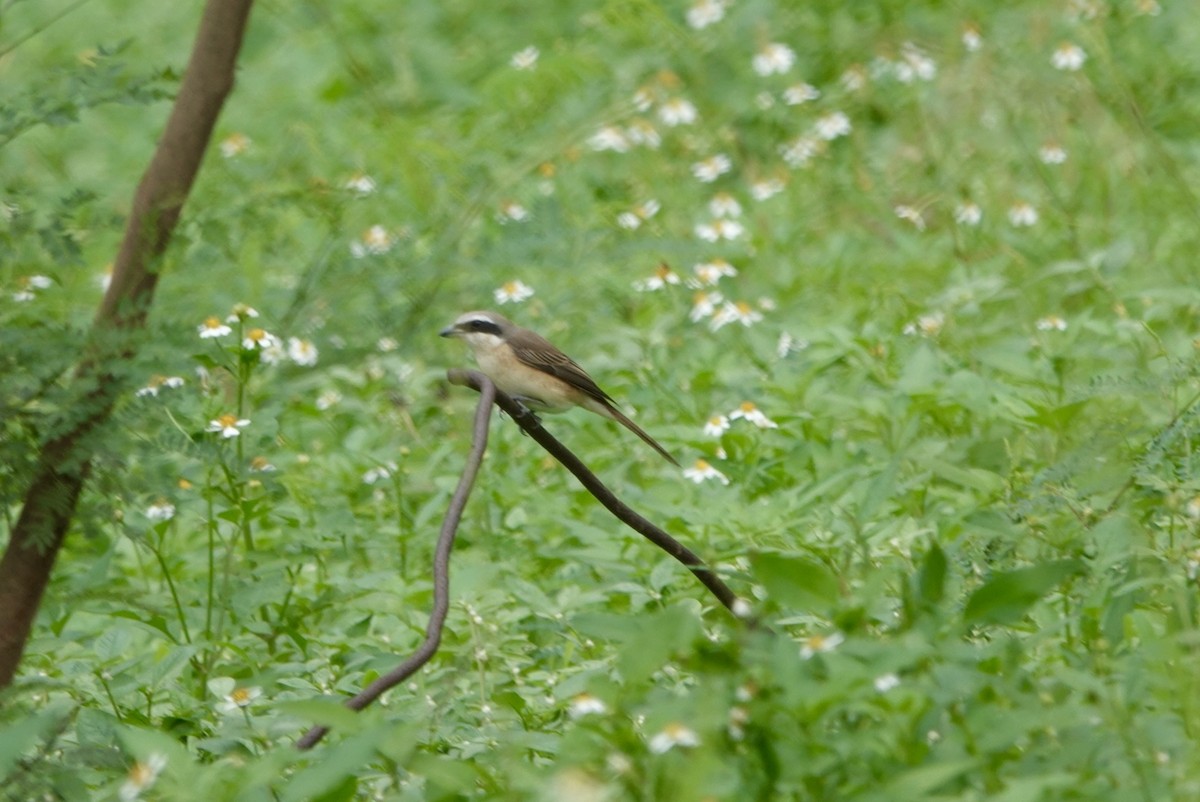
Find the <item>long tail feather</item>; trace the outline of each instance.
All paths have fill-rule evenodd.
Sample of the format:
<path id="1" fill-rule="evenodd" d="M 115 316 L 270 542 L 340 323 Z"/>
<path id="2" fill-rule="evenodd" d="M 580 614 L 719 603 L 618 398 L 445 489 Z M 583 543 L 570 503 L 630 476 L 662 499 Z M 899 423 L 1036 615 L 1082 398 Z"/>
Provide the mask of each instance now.
<path id="1" fill-rule="evenodd" d="M 677 467 L 681 467 L 668 451 L 630 419 L 613 406 L 609 405 L 604 408 L 607 415 L 626 427 L 654 449 L 668 461 Z"/>

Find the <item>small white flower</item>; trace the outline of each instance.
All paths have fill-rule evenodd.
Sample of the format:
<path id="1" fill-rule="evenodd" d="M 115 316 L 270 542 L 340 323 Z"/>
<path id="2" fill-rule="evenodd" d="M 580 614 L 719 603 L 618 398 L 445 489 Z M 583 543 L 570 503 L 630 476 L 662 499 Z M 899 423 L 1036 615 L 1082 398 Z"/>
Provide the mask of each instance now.
<path id="1" fill-rule="evenodd" d="M 517 52 L 510 58 L 510 65 L 514 68 L 520 70 L 531 70 L 535 68 L 540 54 L 539 48 L 531 45 Z"/>
<path id="2" fill-rule="evenodd" d="M 692 174 L 703 183 L 710 183 L 714 181 L 720 176 L 729 172 L 732 168 L 732 161 L 724 154 L 717 154 L 709 158 L 693 164 L 691 168 Z"/>
<path id="3" fill-rule="evenodd" d="M 1008 215 L 1010 223 L 1015 227 L 1029 227 L 1034 225 L 1039 221 L 1039 216 L 1036 210 L 1031 204 L 1022 201 L 1014 204 L 1009 210 Z"/>
<path id="4" fill-rule="evenodd" d="M 393 472 L 397 470 L 397 464 L 390 461 L 382 465 L 374 467 L 368 470 L 363 474 L 362 479 L 365 484 L 373 484 L 381 480 L 390 478 Z"/>
<path id="5" fill-rule="evenodd" d="M 184 385 L 184 380 L 182 377 L 174 376 L 169 377 L 157 375 L 152 377 L 145 386 L 139 389 L 135 393 L 135 397 L 156 397 L 162 388 L 172 389 L 176 389 Z"/>
<path id="6" fill-rule="evenodd" d="M 868 81 L 868 72 L 860 65 L 854 65 L 843 73 L 839 81 L 842 87 L 848 92 L 853 93 L 862 90 L 866 85 Z"/>
<path id="7" fill-rule="evenodd" d="M 705 435 L 715 437 L 719 437 L 725 433 L 730 427 L 730 421 L 726 416 L 717 414 L 709 418 L 703 429 Z"/>
<path id="8" fill-rule="evenodd" d="M 628 141 L 634 145 L 641 145 L 656 150 L 661 144 L 661 136 L 655 127 L 649 122 L 645 120 L 636 120 L 626 128 L 625 135 Z"/>
<path id="9" fill-rule="evenodd" d="M 687 10 L 686 19 L 689 26 L 698 30 L 709 26 L 721 20 L 725 13 L 725 3 L 720 0 L 698 0 Z"/>
<path id="10" fill-rule="evenodd" d="M 981 33 L 979 29 L 973 25 L 969 25 L 963 29 L 961 40 L 963 45 L 968 52 L 976 52 L 982 47 L 983 41 Z"/>
<path id="11" fill-rule="evenodd" d="M 783 95 L 783 99 L 786 104 L 790 106 L 800 105 L 818 99 L 821 95 L 820 91 L 811 85 L 806 83 L 799 83 L 784 90 Z"/>
<path id="12" fill-rule="evenodd" d="M 396 350 L 399 346 L 398 341 L 393 338 L 388 336 L 385 336 L 378 339 L 375 347 L 381 352 L 388 352 Z"/>
<path id="13" fill-rule="evenodd" d="M 767 417 L 754 403 L 748 401 L 743 403 L 729 414 L 730 420 L 734 420 L 743 419 L 751 423 L 760 428 L 775 429 L 779 425 Z"/>
<path id="14" fill-rule="evenodd" d="M 1060 70 L 1073 72 L 1081 69 L 1087 58 L 1086 53 L 1078 46 L 1069 42 L 1063 42 L 1053 53 L 1051 59 L 1052 66 Z"/>
<path id="15" fill-rule="evenodd" d="M 395 238 L 383 225 L 373 225 L 361 234 L 360 239 L 350 244 L 351 253 L 356 258 L 363 258 L 367 256 L 385 254 L 395 245 Z"/>
<path id="16" fill-rule="evenodd" d="M 373 194 L 377 187 L 375 180 L 370 176 L 363 173 L 355 173 L 344 183 L 344 188 L 356 195 L 360 197 L 364 197 Z"/>
<path id="17" fill-rule="evenodd" d="M 680 277 L 670 269 L 666 263 L 661 263 L 656 269 L 654 275 L 644 279 L 640 279 L 633 282 L 634 289 L 640 292 L 657 291 L 668 285 L 677 285 L 681 283 Z"/>
<path id="18" fill-rule="evenodd" d="M 242 346 L 244 350 L 253 350 L 264 351 L 269 348 L 277 348 L 281 347 L 281 342 L 278 337 L 261 328 L 252 328 L 246 332 L 242 342 Z"/>
<path id="19" fill-rule="evenodd" d="M 218 712 L 227 713 L 235 712 L 249 706 L 256 700 L 262 696 L 262 688 L 254 687 L 243 687 L 235 689 L 225 696 L 217 706 Z"/>
<path id="20" fill-rule="evenodd" d="M 633 212 L 621 212 L 617 218 L 617 223 L 619 227 L 628 230 L 635 230 L 641 226 L 642 219 Z"/>
<path id="21" fill-rule="evenodd" d="M 203 339 L 222 337 L 229 335 L 233 330 L 227 325 L 225 325 L 218 317 L 212 316 L 204 321 L 198 328 L 198 335 Z"/>
<path id="22" fill-rule="evenodd" d="M 731 612 L 737 617 L 743 619 L 747 619 L 751 617 L 753 613 L 753 608 L 748 602 L 741 598 L 737 598 L 733 603 Z"/>
<path id="23" fill-rule="evenodd" d="M 323 391 L 317 398 L 315 404 L 318 410 L 324 411 L 338 404 L 342 399 L 342 393 L 332 389 Z"/>
<path id="24" fill-rule="evenodd" d="M 176 513 L 176 507 L 166 500 L 160 499 L 152 504 L 146 509 L 145 514 L 148 519 L 155 522 L 159 522 L 172 519 Z"/>
<path id="25" fill-rule="evenodd" d="M 710 325 L 711 331 L 716 331 L 728 324 L 739 323 L 745 327 L 749 327 L 763 320 L 763 316 L 748 303 L 744 301 L 730 302 L 726 301 L 719 309 L 714 312 Z"/>
<path id="26" fill-rule="evenodd" d="M 1065 331 L 1068 327 L 1067 321 L 1059 315 L 1050 315 L 1039 319 L 1036 323 L 1036 328 L 1040 331 Z"/>
<path id="27" fill-rule="evenodd" d="M 260 317 L 257 310 L 243 303 L 236 303 L 231 311 L 231 314 L 227 316 L 225 323 L 234 323 Z"/>
<path id="28" fill-rule="evenodd" d="M 658 110 L 658 115 L 661 122 L 668 127 L 693 124 L 697 119 L 698 115 L 695 106 L 689 101 L 683 98 L 676 97 L 663 101 Z"/>
<path id="29" fill-rule="evenodd" d="M 648 199 L 634 208 L 633 212 L 645 221 L 657 214 L 661 207 L 658 201 L 654 199 Z"/>
<path id="30" fill-rule="evenodd" d="M 790 167 L 795 168 L 804 167 L 821 151 L 822 145 L 821 141 L 811 136 L 802 136 L 780 147 L 780 151 L 784 162 Z"/>
<path id="31" fill-rule="evenodd" d="M 501 203 L 496 216 L 497 221 L 503 224 L 510 222 L 524 222 L 530 218 L 530 213 L 525 207 L 516 201 L 509 200 Z"/>
<path id="32" fill-rule="evenodd" d="M 875 678 L 873 683 L 876 690 L 880 693 L 885 693 L 895 688 L 901 684 L 900 678 L 895 673 L 887 673 Z"/>
<path id="33" fill-rule="evenodd" d="M 817 654 L 831 652 L 844 642 L 844 635 L 838 632 L 827 635 L 813 635 L 803 640 L 800 655 L 801 659 L 808 660 Z"/>
<path id="34" fill-rule="evenodd" d="M 738 272 L 736 268 L 728 262 L 722 259 L 718 259 L 703 263 L 699 263 L 693 266 L 693 271 L 696 277 L 695 281 L 690 283 L 694 286 L 712 286 L 717 284 L 721 278 L 737 276 Z"/>
<path id="35" fill-rule="evenodd" d="M 742 213 L 742 208 L 738 201 L 730 193 L 722 192 L 713 196 L 708 205 L 708 209 L 713 216 L 718 218 L 723 217 L 734 218 L 739 217 Z"/>
<path id="36" fill-rule="evenodd" d="M 1067 159 L 1067 152 L 1060 146 L 1056 143 L 1050 142 L 1043 145 L 1039 150 L 1039 159 L 1044 163 L 1050 165 L 1055 165 L 1064 163 Z"/>
<path id="37" fill-rule="evenodd" d="M 763 179 L 756 181 L 751 185 L 750 190 L 752 198 L 757 201 L 764 201 L 774 196 L 779 193 L 784 189 L 784 185 L 781 180 L 772 178 L 773 179 Z"/>
<path id="38" fill-rule="evenodd" d="M 729 479 L 708 462 L 703 459 L 697 459 L 693 466 L 684 470 L 683 475 L 695 483 L 699 484 L 711 479 L 715 479 L 724 485 L 729 485 Z"/>
<path id="39" fill-rule="evenodd" d="M 568 710 L 569 715 L 572 719 L 576 719 L 591 715 L 604 714 L 609 710 L 604 702 L 598 698 L 588 693 L 581 693 L 572 698 Z"/>
<path id="40" fill-rule="evenodd" d="M 294 337 L 290 337 L 288 341 L 288 357 L 296 364 L 302 366 L 312 366 L 317 363 L 319 354 L 318 350 L 312 342 L 308 340 Z"/>
<path id="41" fill-rule="evenodd" d="M 252 422 L 247 419 L 239 419 L 236 415 L 230 414 L 226 414 L 210 421 L 206 430 L 209 432 L 219 432 L 223 438 L 227 439 L 237 437 L 241 434 L 240 430 L 248 425 Z"/>
<path id="42" fill-rule="evenodd" d="M 904 204 L 895 206 L 894 211 L 897 217 L 910 223 L 919 231 L 924 231 L 926 226 L 925 221 L 921 213 L 917 208 Z"/>
<path id="43" fill-rule="evenodd" d="M 721 219 L 716 219 L 706 224 L 697 224 L 694 230 L 697 237 L 708 242 L 716 242 L 722 240 L 734 240 L 739 238 L 743 235 L 745 230 L 743 225 L 735 220 Z"/>
<path id="44" fill-rule="evenodd" d="M 231 159 L 241 155 L 248 151 L 252 144 L 250 138 L 243 134 L 239 133 L 233 133 L 225 138 L 220 144 L 220 151 L 225 158 Z"/>
<path id="45" fill-rule="evenodd" d="M 633 103 L 636 110 L 640 113 L 644 113 L 650 110 L 653 104 L 655 96 L 654 92 L 650 89 L 646 88 L 639 88 L 635 93 L 633 97 Z"/>
<path id="46" fill-rule="evenodd" d="M 808 341 L 803 339 L 795 339 L 789 332 L 782 332 L 777 342 L 776 351 L 777 357 L 781 359 L 793 352 L 797 352 L 806 349 L 809 345 Z"/>
<path id="47" fill-rule="evenodd" d="M 934 337 L 938 335 L 942 329 L 944 324 L 944 315 L 941 311 L 935 313 L 919 316 L 915 322 L 907 324 L 903 329 L 903 333 L 907 335 L 919 335 L 927 337 Z"/>
<path id="48" fill-rule="evenodd" d="M 518 280 L 514 280 L 505 283 L 493 292 L 495 301 L 500 304 L 517 303 L 524 301 L 534 295 L 534 290 L 529 286 Z"/>
<path id="49" fill-rule="evenodd" d="M 649 742 L 650 751 L 656 754 L 662 754 L 677 746 L 689 748 L 698 746 L 700 742 L 699 736 L 691 729 L 680 723 L 672 723 L 667 725 L 658 733 L 651 738 Z"/>
<path id="50" fill-rule="evenodd" d="M 612 126 L 606 126 L 600 129 L 587 140 L 588 147 L 596 151 L 612 151 L 620 153 L 626 152 L 630 149 L 631 145 L 624 132 L 619 128 Z"/>
<path id="51" fill-rule="evenodd" d="M 931 81 L 936 74 L 936 63 L 923 53 L 914 44 L 910 42 L 903 44 L 901 52 L 901 60 L 894 65 L 894 74 L 901 83 L 910 83 L 916 80 Z"/>
<path id="52" fill-rule="evenodd" d="M 954 217 L 957 224 L 968 226 L 976 226 L 981 222 L 982 216 L 982 210 L 976 203 L 968 201 L 960 204 L 955 208 Z"/>
<path id="53" fill-rule="evenodd" d="M 770 43 L 763 47 L 752 59 L 752 65 L 755 72 L 764 77 L 774 74 L 781 74 L 790 70 L 795 62 L 795 54 L 792 49 L 781 43 Z"/>
<path id="54" fill-rule="evenodd" d="M 259 472 L 263 473 L 277 471 L 276 467 L 272 464 L 264 456 L 256 456 L 251 461 L 249 467 L 251 472 Z"/>
<path id="55" fill-rule="evenodd" d="M 821 140 L 830 141 L 848 135 L 853 128 L 847 115 L 840 111 L 830 113 L 818 118 L 814 125 L 814 132 Z"/>
<path id="56" fill-rule="evenodd" d="M 166 767 L 168 760 L 164 754 L 154 753 L 149 756 L 145 762 L 138 761 L 131 768 L 124 782 L 118 792 L 119 799 L 123 802 L 133 802 L 139 798 L 142 792 L 153 786 L 161 772 Z"/>
<path id="57" fill-rule="evenodd" d="M 36 294 L 29 290 L 18 290 L 12 294 L 12 299 L 17 302 L 28 302 L 32 301 L 36 298 Z"/>
<path id="58" fill-rule="evenodd" d="M 42 275 L 34 275 L 27 278 L 28 285 L 34 289 L 47 289 L 52 286 L 52 281 L 49 277 Z"/>
<path id="59" fill-rule="evenodd" d="M 712 316 L 716 310 L 717 306 L 723 302 L 723 296 L 718 292 L 697 292 L 694 297 L 693 302 L 693 307 L 689 315 L 689 319 L 693 322 L 698 322 L 703 319 Z"/>

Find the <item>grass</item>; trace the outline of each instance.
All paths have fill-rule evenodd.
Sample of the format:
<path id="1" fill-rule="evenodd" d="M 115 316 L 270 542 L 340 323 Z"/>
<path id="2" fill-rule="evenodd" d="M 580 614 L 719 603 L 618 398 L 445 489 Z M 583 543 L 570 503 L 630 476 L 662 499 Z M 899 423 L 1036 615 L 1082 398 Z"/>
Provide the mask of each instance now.
<path id="1" fill-rule="evenodd" d="M 0 769 L 10 798 L 104 799 L 135 790 L 145 799 L 731 799 L 1160 800 L 1196 796 L 1200 694 L 1194 675 L 1200 486 L 1197 468 L 1196 114 L 1200 27 L 1182 5 L 1143 3 L 732 3 L 711 26 L 690 28 L 684 6 L 629 1 L 528 10 L 513 3 L 258 7 L 218 141 L 250 147 L 229 157 L 213 148 L 168 261 L 129 393 L 110 429 L 0 724 Z M 0 502 L 11 527 L 36 448 L 70 399 L 61 386 L 117 245 L 132 189 L 155 142 L 196 16 L 168 5 L 96 0 L 55 21 L 35 4 L 14 4 L 3 31 L 0 220 Z M 466 356 L 435 333 L 464 309 L 495 307 L 494 290 L 519 279 L 535 294 L 503 311 L 568 351 L 688 467 L 703 458 L 728 479 L 691 483 L 624 430 L 578 412 L 545 421 L 629 503 L 714 563 L 776 633 L 746 633 L 682 568 L 624 530 L 508 421 L 498 421 L 451 565 L 453 604 L 446 639 L 435 661 L 377 708 L 352 717 L 338 703 L 396 664 L 420 639 L 428 616 L 432 543 L 467 449 L 473 395 L 443 380 Z M 720 258 L 738 269 L 711 288 L 762 319 L 719 326 L 694 312 L 693 266 Z M 316 346 L 317 364 L 271 363 L 236 344 L 254 327 Z M 696 234 L 718 192 L 739 202 L 741 236 L 710 243 Z M 199 339 L 196 327 L 242 302 L 259 311 L 224 338 Z M 791 46 L 796 62 L 782 74 L 758 75 L 751 59 L 772 41 Z M 737 420 L 715 437 L 703 425 L 752 402 L 777 428 Z M 314 721 L 335 724 L 329 741 L 309 755 L 288 747 Z M 695 105 L 694 123 L 668 127 L 658 115 L 672 97 Z M 595 150 L 604 126 L 659 142 Z M 652 292 L 633 289 L 664 262 L 685 281 Z M 251 421 L 235 439 L 204 431 L 222 414 Z M 693 166 L 722 153 L 732 169 L 704 184 Z M 135 397 L 153 375 L 183 377 L 184 386 Z M 1051 64 L 1066 42 L 1087 56 L 1076 71 Z M 376 253 L 356 259 L 350 248 L 377 224 Z M 821 96 L 789 106 L 784 91 L 804 81 Z M 35 274 L 52 280 L 28 302 L 12 298 Z M 533 70 L 508 63 L 529 44 L 541 51 Z M 839 112 L 851 125 L 844 136 L 820 138 Z M 362 197 L 344 186 L 359 173 L 376 186 Z M 1019 203 L 1037 211 L 1032 226 L 1010 221 Z M 955 221 L 967 203 L 982 210 L 977 226 Z M 774 179 L 780 191 L 759 201 L 754 186 Z"/>

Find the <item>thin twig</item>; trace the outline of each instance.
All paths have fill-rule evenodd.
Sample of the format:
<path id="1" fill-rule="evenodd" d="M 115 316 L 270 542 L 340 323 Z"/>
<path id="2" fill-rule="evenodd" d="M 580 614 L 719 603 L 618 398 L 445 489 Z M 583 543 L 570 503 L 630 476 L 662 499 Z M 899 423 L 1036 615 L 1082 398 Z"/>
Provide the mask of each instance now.
<path id="1" fill-rule="evenodd" d="M 530 436 L 575 475 L 582 485 L 616 517 L 687 567 L 731 613 L 742 619 L 749 608 L 744 602 L 740 604 L 737 596 L 699 557 L 674 538 L 625 504 L 614 494 L 569 450 L 543 428 L 538 418 L 525 407 L 498 389 L 495 393 L 495 402 Z M 493 385 L 481 372 L 452 369 L 447 374 L 451 383 L 470 387 L 482 393 Z"/>
<path id="2" fill-rule="evenodd" d="M 449 506 L 436 547 L 433 568 L 434 602 L 424 640 L 413 654 L 393 670 L 377 679 L 357 695 L 346 702 L 346 707 L 356 711 L 364 708 L 389 689 L 403 682 L 429 661 L 439 646 L 449 606 L 449 559 L 459 523 L 486 450 L 491 412 L 497 391 L 492 383 L 485 378 L 477 388 L 481 395 L 475 416 L 472 449 Z M 329 730 L 324 726 L 317 726 L 309 730 L 296 744 L 297 749 L 307 750 L 317 743 Z"/>

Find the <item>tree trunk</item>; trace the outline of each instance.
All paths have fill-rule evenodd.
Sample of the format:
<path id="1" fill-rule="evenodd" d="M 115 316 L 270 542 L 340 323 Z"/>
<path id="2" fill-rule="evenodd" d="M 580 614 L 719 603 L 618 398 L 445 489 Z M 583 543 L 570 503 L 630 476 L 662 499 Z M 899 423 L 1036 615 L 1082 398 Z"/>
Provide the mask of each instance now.
<path id="1" fill-rule="evenodd" d="M 12 683 L 55 560 L 64 539 L 95 452 L 94 435 L 105 424 L 124 388 L 122 364 L 131 358 L 136 348 L 135 333 L 144 327 L 158 277 L 158 261 L 166 249 L 194 181 L 222 106 L 233 87 L 236 62 L 253 0 L 207 0 L 185 74 L 161 140 L 138 186 L 110 285 L 96 315 L 85 352 L 72 380 L 79 400 L 55 435 L 44 445 L 15 528 L 0 563 L 0 688 Z"/>

